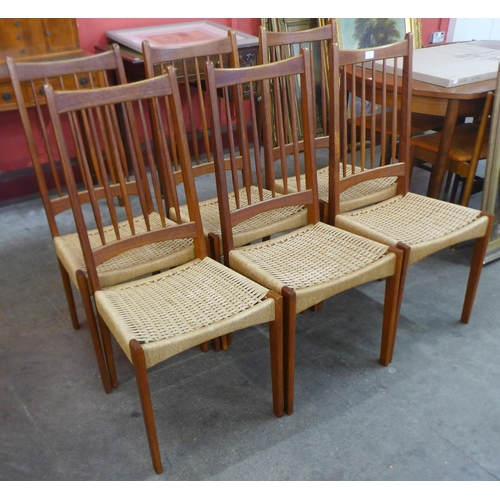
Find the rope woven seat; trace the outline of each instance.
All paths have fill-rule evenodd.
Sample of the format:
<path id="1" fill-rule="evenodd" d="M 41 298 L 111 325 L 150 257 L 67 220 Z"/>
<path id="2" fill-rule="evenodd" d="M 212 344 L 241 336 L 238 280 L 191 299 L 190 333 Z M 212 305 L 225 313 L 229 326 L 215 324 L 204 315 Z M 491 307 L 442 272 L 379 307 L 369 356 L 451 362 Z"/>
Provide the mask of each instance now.
<path id="1" fill-rule="evenodd" d="M 395 273 L 396 256 L 388 251 L 389 247 L 326 224 L 318 222 L 272 240 L 233 250 L 230 254 L 231 268 L 279 293 L 286 286 L 296 293 L 296 312 L 299 313 L 324 300 L 345 290 L 366 282 L 391 276 Z"/>
<path id="2" fill-rule="evenodd" d="M 304 225 L 307 220 L 307 214 L 304 206 L 288 206 L 257 215 L 246 220 L 234 227 L 234 240 L 236 246 L 241 246 L 269 235 L 287 231 Z M 221 234 L 218 198 L 200 202 L 200 213 L 202 218 L 203 228 L 206 235 L 210 233 L 217 235 Z M 245 188 L 241 188 L 239 192 L 240 207 L 245 207 L 249 205 Z M 251 186 L 249 193 L 253 204 L 256 200 L 260 200 L 258 186 Z M 229 197 L 230 210 L 233 211 L 237 209 L 235 194 L 230 192 Z M 187 206 L 180 207 L 182 221 L 186 223 L 189 219 Z M 269 190 L 263 189 L 262 194 L 262 200 L 269 200 L 274 197 Z M 172 209 L 169 216 L 175 219 L 175 214 Z"/>
<path id="3" fill-rule="evenodd" d="M 344 212 L 352 210 L 374 203 L 382 201 L 396 194 L 396 177 L 387 177 L 363 182 L 347 189 L 340 194 L 340 211 Z M 329 201 L 329 167 L 325 167 L 317 171 L 318 193 L 319 198 L 327 204 Z M 297 182 L 295 176 L 287 180 L 287 187 L 290 192 L 297 191 Z M 280 193 L 284 193 L 284 181 L 280 179 L 275 182 L 275 190 Z M 305 174 L 300 177 L 301 190 L 305 188 Z M 361 172 L 361 167 L 355 165 L 355 173 Z M 347 168 L 350 173 L 352 168 L 348 164 Z M 343 169 L 340 167 L 341 176 L 343 176 Z"/>
<path id="4" fill-rule="evenodd" d="M 130 340 L 135 339 L 141 342 L 145 355 L 147 369 L 178 353 L 214 338 L 214 332 L 220 335 L 247 327 L 259 323 L 274 321 L 274 300 L 267 298 L 268 290 L 208 257 L 202 260 L 196 259 L 187 264 L 151 277 L 96 292 L 95 299 L 98 310 L 126 355 L 132 360 L 129 346 Z"/>
<path id="5" fill-rule="evenodd" d="M 354 212 L 339 214 L 336 218 L 336 226 L 390 245 L 395 245 L 401 242 L 411 247 L 409 265 L 437 251 L 468 239 L 478 238 L 485 235 L 488 227 L 488 218 L 477 210 L 412 193 L 408 193 L 404 196 L 397 196 L 386 201 Z"/>
<path id="6" fill-rule="evenodd" d="M 107 287 L 154 272 L 160 269 L 166 269 L 178 265 L 194 258 L 194 252 L 192 240 L 188 239 L 164 241 L 124 252 L 97 266 L 100 282 L 103 287 Z M 76 277 L 76 271 L 80 269 L 87 272 L 78 234 L 74 233 L 53 238 L 57 256 L 69 272 L 70 277 L 78 289 L 78 281 Z M 98 230 L 88 231 L 89 240 L 92 248 L 96 249 L 102 245 L 101 239 Z M 146 232 L 146 225 L 143 217 L 139 216 L 133 219 L 137 235 Z M 108 226 L 103 229 L 107 242 L 116 241 L 116 235 L 113 226 Z M 153 213 L 149 215 L 151 228 L 162 228 L 161 219 L 157 213 Z M 132 234 L 128 222 L 123 222 L 118 225 L 122 239 Z M 178 224 L 165 218 L 165 226 L 170 228 Z"/>

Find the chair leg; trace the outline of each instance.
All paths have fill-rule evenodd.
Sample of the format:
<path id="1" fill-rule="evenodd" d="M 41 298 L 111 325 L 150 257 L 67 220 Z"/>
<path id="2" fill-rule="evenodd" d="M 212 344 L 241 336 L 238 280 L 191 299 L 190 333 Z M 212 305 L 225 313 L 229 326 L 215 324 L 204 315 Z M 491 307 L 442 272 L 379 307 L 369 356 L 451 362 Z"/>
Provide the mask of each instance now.
<path id="1" fill-rule="evenodd" d="M 396 263 L 394 275 L 387 278 L 384 302 L 384 308 L 382 332 L 382 337 L 380 353 L 380 362 L 383 366 L 387 366 L 391 363 L 392 359 L 397 331 L 400 304 L 399 295 L 401 291 L 400 285 L 403 262 L 403 250 L 396 248 L 392 249 L 396 256 Z"/>
<path id="2" fill-rule="evenodd" d="M 222 262 L 222 257 L 221 253 L 220 248 L 221 243 L 220 238 L 217 234 L 213 233 L 208 233 L 208 244 L 211 257 L 218 262 Z M 231 343 L 232 339 L 230 336 L 232 334 L 228 334 L 223 336 L 218 339 L 212 339 L 212 345 L 213 349 L 217 352 L 221 350 L 226 350 Z M 205 351 L 202 349 L 203 352 L 207 352 Z"/>
<path id="3" fill-rule="evenodd" d="M 104 354 L 108 369 L 108 371 L 112 388 L 118 388 L 118 382 L 115 364 L 110 332 L 108 327 L 98 312 L 98 319 L 99 323 Z"/>
<path id="4" fill-rule="evenodd" d="M 310 308 L 310 311 L 313 312 L 317 312 L 321 311 L 323 303 L 324 302 L 319 302 L 321 303 L 316 304 Z"/>
<path id="5" fill-rule="evenodd" d="M 284 397 L 285 401 L 284 406 L 285 412 L 289 415 L 293 414 L 294 406 L 294 379 L 295 357 L 295 344 L 296 322 L 296 295 L 294 291 L 287 287 L 283 287 L 281 294 L 283 298 L 283 343 L 284 347 L 283 352 L 284 378 Z"/>
<path id="6" fill-rule="evenodd" d="M 468 281 L 461 317 L 461 322 L 466 324 L 469 322 L 475 297 L 483 265 L 484 258 L 489 242 L 494 220 L 494 216 L 491 214 L 484 213 L 482 214 L 488 216 L 489 221 L 485 236 L 476 239 L 473 252 Z"/>
<path id="7" fill-rule="evenodd" d="M 59 266 L 62 279 L 67 302 L 70 315 L 73 327 L 77 331 L 80 327 L 78 318 L 70 279 L 68 273 L 58 258 L 57 258 Z"/>
<path id="8" fill-rule="evenodd" d="M 218 338 L 212 339 L 212 347 L 215 352 L 219 352 L 221 349 L 221 339 L 220 337 Z"/>
<path id="9" fill-rule="evenodd" d="M 401 268 L 401 275 L 399 283 L 398 300 L 397 310 L 397 314 L 396 318 L 399 319 L 400 313 L 404 292 L 404 288 L 408 269 L 409 265 L 409 260 L 411 249 L 411 247 L 403 243 L 399 242 L 395 247 L 403 251 L 402 261 Z"/>
<path id="10" fill-rule="evenodd" d="M 106 364 L 96 321 L 96 319 L 90 296 L 88 281 L 82 270 L 78 270 L 76 274 L 88 323 L 97 363 L 99 368 L 101 379 L 105 392 L 110 393 L 112 389 L 108 371 Z"/>
<path id="11" fill-rule="evenodd" d="M 161 474 L 163 471 L 157 436 L 152 405 L 144 353 L 142 347 L 138 341 L 134 339 L 129 343 L 141 404 L 152 461 L 154 469 L 157 474 Z"/>
<path id="12" fill-rule="evenodd" d="M 455 201 L 458 189 L 459 184 L 461 180 L 459 176 L 455 174 L 453 182 L 452 190 L 450 195 L 450 199 L 449 199 L 451 203 L 455 203 Z"/>
<path id="13" fill-rule="evenodd" d="M 284 406 L 283 356 L 283 300 L 281 296 L 274 292 L 270 291 L 267 295 L 275 300 L 275 320 L 269 324 L 270 349 L 273 409 L 274 415 L 279 418 L 283 416 Z"/>

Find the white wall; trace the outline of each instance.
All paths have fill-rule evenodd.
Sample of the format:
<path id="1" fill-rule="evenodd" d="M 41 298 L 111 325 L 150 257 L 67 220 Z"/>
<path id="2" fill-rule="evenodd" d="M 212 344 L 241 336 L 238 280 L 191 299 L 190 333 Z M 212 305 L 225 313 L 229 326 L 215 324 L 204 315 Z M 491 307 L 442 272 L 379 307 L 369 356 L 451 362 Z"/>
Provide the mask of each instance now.
<path id="1" fill-rule="evenodd" d="M 455 18 L 450 20 L 450 26 L 448 32 L 447 42 L 465 41 L 474 40 L 500 40 L 500 19 L 496 18 Z"/>

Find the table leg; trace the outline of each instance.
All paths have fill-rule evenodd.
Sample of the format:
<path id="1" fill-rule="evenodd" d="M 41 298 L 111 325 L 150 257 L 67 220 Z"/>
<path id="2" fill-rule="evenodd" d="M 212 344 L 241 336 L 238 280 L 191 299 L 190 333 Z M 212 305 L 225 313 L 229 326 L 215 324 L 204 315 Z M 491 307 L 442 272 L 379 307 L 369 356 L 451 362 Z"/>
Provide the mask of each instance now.
<path id="1" fill-rule="evenodd" d="M 451 99 L 448 103 L 446 111 L 445 120 L 443 126 L 441 139 L 435 165 L 432 166 L 430 178 L 428 187 L 427 196 L 438 199 L 440 196 L 442 184 L 447 168 L 448 158 L 456 123 L 457 122 L 459 106 L 459 100 L 455 99 Z"/>

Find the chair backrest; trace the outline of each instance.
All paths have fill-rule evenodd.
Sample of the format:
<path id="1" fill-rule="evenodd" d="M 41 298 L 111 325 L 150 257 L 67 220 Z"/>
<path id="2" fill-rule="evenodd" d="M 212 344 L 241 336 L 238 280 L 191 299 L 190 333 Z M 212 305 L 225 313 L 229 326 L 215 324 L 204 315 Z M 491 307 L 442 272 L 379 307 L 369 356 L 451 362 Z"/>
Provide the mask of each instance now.
<path id="1" fill-rule="evenodd" d="M 162 197 L 165 192 L 172 192 L 173 183 L 170 145 L 177 147 L 177 157 L 182 162 L 190 164 L 187 154 L 187 141 L 182 114 L 182 109 L 175 74 L 172 68 L 169 74 L 149 80 L 107 88 L 82 91 L 56 92 L 48 85 L 44 87 L 64 172 L 67 178 L 69 196 L 93 292 L 100 288 L 96 267 L 109 259 L 132 249 L 164 241 L 168 239 L 194 238 L 196 256 L 202 258 L 207 255 L 192 173 L 189 168 L 182 168 L 188 208 L 194 222 L 178 225 L 168 220 Z M 79 191 L 69 151 L 72 147 L 83 157 L 81 172 L 86 191 Z M 168 96 L 173 121 L 168 124 L 163 106 L 164 96 Z M 91 245 L 87 231 L 94 227 L 100 236 L 98 244 Z M 71 126 L 65 130 L 61 124 L 65 116 Z M 162 140 L 153 140 L 155 128 Z M 121 122 L 116 118 L 120 112 Z"/>
<path id="2" fill-rule="evenodd" d="M 301 55 L 283 61 L 246 68 L 234 69 L 216 69 L 212 63 L 207 63 L 207 84 L 209 96 L 215 159 L 215 169 L 225 262 L 229 262 L 229 253 L 234 247 L 232 229 L 238 224 L 252 217 L 262 214 L 265 221 L 267 211 L 288 206 L 307 206 L 307 222 L 316 223 L 319 219 L 319 211 L 314 144 L 315 128 L 313 108 L 313 87 L 310 52 L 303 48 Z M 289 168 L 299 185 L 299 176 L 305 169 L 306 177 L 306 187 L 294 193 L 286 192 L 286 182 L 284 195 L 277 195 L 274 189 L 275 170 L 286 178 Z M 275 88 L 290 89 L 292 98 L 301 104 L 293 107 L 290 114 L 287 105 L 281 99 L 280 93 L 272 93 Z M 251 96 L 259 86 L 262 115 L 258 117 L 256 100 L 244 98 L 244 90 L 249 87 Z M 232 126 L 232 110 L 228 95 L 231 90 L 234 96 L 236 124 Z M 229 190 L 235 193 L 236 210 L 230 210 L 228 195 Z M 300 98 L 294 94 L 295 82 L 298 77 L 301 82 Z M 281 155 L 276 162 L 273 153 L 276 140 Z M 297 125 L 300 118 L 303 128 L 303 136 L 299 136 Z M 225 143 L 229 149 L 228 160 L 223 156 Z M 301 141 L 303 141 L 303 155 L 299 154 Z M 219 103 L 219 94 L 223 94 L 223 102 Z M 230 174 L 226 172 L 228 162 L 231 168 Z"/>
<path id="3" fill-rule="evenodd" d="M 55 216 L 64 211 L 70 209 L 64 178 L 60 169 L 56 147 L 50 122 L 45 104 L 44 85 L 49 82 L 54 88 L 64 90 L 100 88 L 112 85 L 126 83 L 126 78 L 119 46 L 114 44 L 111 50 L 101 54 L 49 62 L 17 62 L 9 56 L 6 61 L 23 127 L 30 155 L 52 236 L 59 234 Z M 47 163 L 49 168 L 43 168 Z"/>
<path id="4" fill-rule="evenodd" d="M 239 67 L 239 59 L 236 33 L 232 30 L 228 30 L 228 36 L 207 42 L 180 47 L 165 47 L 151 46 L 148 41 L 144 41 L 142 45 L 146 75 L 149 78 L 165 73 L 167 67 L 171 65 L 175 67 L 182 96 L 185 107 L 186 124 L 189 140 L 191 157 L 194 165 L 194 173 L 195 177 L 202 175 L 213 173 L 213 155 L 211 143 L 206 99 L 205 78 L 205 62 L 211 60 L 218 67 Z M 177 183 L 181 182 L 181 175 L 178 170 L 173 176 Z"/>
<path id="5" fill-rule="evenodd" d="M 328 50 L 330 42 L 338 42 L 337 26 L 336 22 L 331 20 L 327 25 L 302 31 L 286 32 L 279 32 L 267 31 L 264 26 L 260 26 L 259 33 L 259 46 L 258 63 L 264 64 L 281 60 L 298 55 L 302 47 L 307 47 L 311 53 L 314 88 L 313 100 L 314 104 L 315 121 L 317 128 L 315 144 L 317 148 L 328 148 L 328 136 L 329 80 L 328 69 L 329 65 Z"/>
<path id="6" fill-rule="evenodd" d="M 408 33 L 404 41 L 370 49 L 340 50 L 338 44 L 333 43 L 331 53 L 331 84 L 332 100 L 330 109 L 329 208 L 328 219 L 332 224 L 340 210 L 340 193 L 364 181 L 393 176 L 397 177 L 397 194 L 404 194 L 409 190 L 411 107 L 412 54 L 413 47 L 412 34 Z"/>

